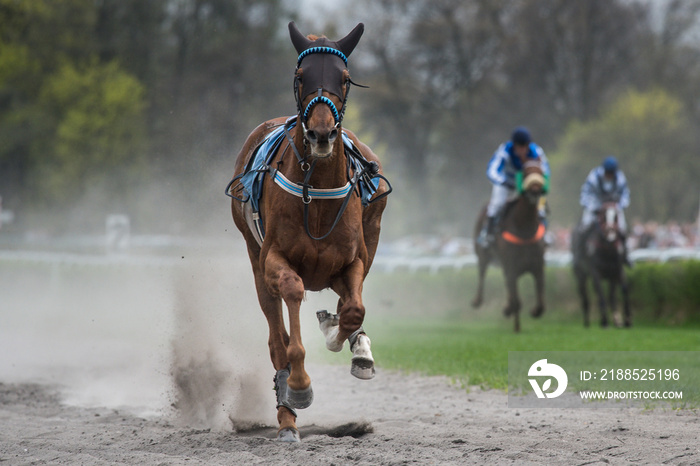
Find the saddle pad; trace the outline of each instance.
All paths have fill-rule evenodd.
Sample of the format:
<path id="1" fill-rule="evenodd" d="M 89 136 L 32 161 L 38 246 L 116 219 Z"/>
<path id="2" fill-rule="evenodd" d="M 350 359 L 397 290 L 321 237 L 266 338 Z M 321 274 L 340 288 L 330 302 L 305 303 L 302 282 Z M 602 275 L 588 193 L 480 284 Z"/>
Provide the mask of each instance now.
<path id="1" fill-rule="evenodd" d="M 262 196 L 264 176 L 269 173 L 270 165 L 282 141 L 285 137 L 285 126 L 279 126 L 272 131 L 256 148 L 243 173 L 232 180 L 227 189 L 227 194 L 237 200 L 241 201 L 244 214 L 247 222 L 254 234 L 258 243 L 261 244 L 265 234 L 262 218 L 259 214 L 259 206 Z M 346 133 L 342 131 L 342 137 L 345 154 L 347 158 L 349 167 L 349 179 L 353 173 L 361 173 L 364 167 L 369 163 L 363 156 Z M 379 186 L 380 176 L 371 177 L 367 174 L 357 179 L 358 194 L 363 206 L 368 206 Z M 241 187 L 244 194 L 243 198 L 234 197 L 231 193 L 237 190 L 237 186 Z M 290 129 L 295 126 L 296 122 L 292 122 L 288 125 Z M 237 181 L 238 185 L 232 187 Z"/>
<path id="2" fill-rule="evenodd" d="M 280 126 L 270 133 L 261 144 L 257 147 L 248 164 L 245 172 L 239 180 L 247 197 L 246 201 L 251 201 L 254 213 L 259 211 L 259 202 L 262 196 L 262 181 L 275 154 L 285 136 L 284 127 Z M 352 171 L 357 172 L 362 170 L 362 164 L 367 162 L 347 134 L 343 131 L 342 136 L 345 152 L 350 162 Z M 379 187 L 380 177 L 375 177 L 370 179 L 359 179 L 358 184 L 361 201 L 364 206 L 368 205 L 370 200 Z"/>
<path id="3" fill-rule="evenodd" d="M 262 196 L 262 182 L 264 175 L 268 172 L 268 167 L 281 142 L 285 138 L 284 127 L 280 126 L 270 133 L 260 145 L 256 149 L 249 162 L 245 173 L 240 177 L 240 182 L 249 200 L 252 204 L 254 213 L 259 211 L 259 201 Z"/>
<path id="4" fill-rule="evenodd" d="M 361 154 L 347 134 L 343 130 L 342 135 L 345 152 L 350 162 L 353 172 L 360 172 L 363 168 L 362 163 L 359 159 L 361 158 L 364 163 L 368 163 L 366 160 Z M 358 183 L 362 205 L 367 206 L 379 186 L 380 178 L 376 176 L 370 179 L 361 178 Z"/>

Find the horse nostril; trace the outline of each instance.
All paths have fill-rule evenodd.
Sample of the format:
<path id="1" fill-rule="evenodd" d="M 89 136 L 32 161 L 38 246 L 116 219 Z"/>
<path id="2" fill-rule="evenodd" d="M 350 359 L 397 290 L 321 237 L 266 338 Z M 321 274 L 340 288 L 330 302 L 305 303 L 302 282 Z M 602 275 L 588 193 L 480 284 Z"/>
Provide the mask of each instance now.
<path id="1" fill-rule="evenodd" d="M 312 143 L 316 143 L 318 139 L 316 132 L 312 130 L 308 130 L 306 134 L 308 140 Z"/>
<path id="2" fill-rule="evenodd" d="M 332 142 L 337 138 L 338 134 L 338 130 L 334 128 L 330 133 L 329 136 L 329 142 Z"/>

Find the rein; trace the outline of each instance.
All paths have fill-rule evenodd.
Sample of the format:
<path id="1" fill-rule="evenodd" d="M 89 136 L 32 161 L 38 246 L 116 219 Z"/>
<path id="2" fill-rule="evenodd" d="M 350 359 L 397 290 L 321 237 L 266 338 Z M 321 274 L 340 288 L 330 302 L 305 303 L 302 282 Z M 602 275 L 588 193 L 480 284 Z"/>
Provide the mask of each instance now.
<path id="1" fill-rule="evenodd" d="M 290 180 L 276 168 L 271 167 L 274 155 L 280 147 L 276 145 L 272 156 L 267 158 L 264 163 L 255 168 L 261 182 L 263 173 L 267 172 L 275 183 L 284 191 L 302 199 L 304 228 L 308 236 L 314 240 L 322 240 L 328 237 L 339 223 L 350 202 L 353 192 L 357 192 L 364 207 L 387 196 L 394 190 L 386 177 L 379 173 L 379 166 L 377 162 L 367 160 L 348 138 L 347 144 L 344 140 L 345 136 L 341 129 L 341 136 L 336 142 L 340 141 L 346 159 L 348 182 L 339 188 L 323 189 L 312 188 L 309 182 L 317 162 L 316 158 L 309 163 L 305 148 L 303 156 L 298 148 L 290 131 L 297 123 L 297 119 L 301 124 L 304 148 L 306 147 L 307 133 L 306 122 L 313 106 L 322 103 L 328 105 L 333 114 L 336 128 L 340 127 L 346 107 L 350 86 L 367 87 L 354 83 L 349 77 L 345 81 L 345 93 L 340 112 L 332 100 L 322 95 L 324 88 L 318 87 L 316 95 L 303 110 L 299 89 L 301 82 L 299 71 L 303 58 L 316 53 L 330 54 L 341 58 L 347 67 L 347 58 L 343 52 L 331 47 L 312 47 L 303 51 L 298 58 L 294 81 L 294 92 L 297 108 L 297 117 L 291 117 L 283 124 L 282 131 L 287 144 L 277 164 L 278 168 L 290 146 L 304 175 L 303 183 L 294 182 Z M 329 230 L 321 236 L 317 237 L 312 234 L 309 227 L 309 205 L 313 199 L 344 199 Z M 257 241 L 260 245 L 265 235 L 260 212 L 253 209 L 252 218 L 258 233 Z M 226 194 L 244 204 L 252 197 L 240 198 L 234 195 L 234 183 L 248 172 L 245 170 L 230 182 L 226 189 Z M 384 181 L 388 188 L 384 193 L 374 196 L 378 188 L 372 182 L 377 178 Z M 262 142 L 256 150 L 260 149 Z"/>
<path id="2" fill-rule="evenodd" d="M 352 194 L 356 189 L 358 182 L 362 179 L 371 179 L 375 177 L 380 177 L 388 184 L 389 190 L 368 203 L 374 202 L 388 195 L 392 190 L 391 186 L 383 175 L 379 174 L 379 168 L 377 162 L 367 162 L 362 165 L 362 170 L 355 170 L 350 180 L 343 187 L 327 189 L 315 189 L 308 183 L 316 165 L 316 159 L 309 164 L 299 151 L 289 130 L 295 125 L 294 119 L 289 119 L 284 126 L 284 131 L 288 144 L 292 149 L 302 170 L 305 174 L 304 181 L 300 184 L 291 181 L 276 169 L 270 167 L 270 174 L 275 183 L 288 193 L 301 198 L 304 205 L 303 223 L 307 235 L 314 240 L 322 240 L 328 237 L 338 224 L 348 205 Z M 321 236 L 317 237 L 312 234 L 309 227 L 309 205 L 313 199 L 344 199 L 340 207 L 333 223 L 329 230 Z M 348 157 L 345 147 L 343 153 Z M 357 160 L 362 160 L 361 155 L 360 156 Z M 342 136 L 340 140 L 342 145 Z"/>

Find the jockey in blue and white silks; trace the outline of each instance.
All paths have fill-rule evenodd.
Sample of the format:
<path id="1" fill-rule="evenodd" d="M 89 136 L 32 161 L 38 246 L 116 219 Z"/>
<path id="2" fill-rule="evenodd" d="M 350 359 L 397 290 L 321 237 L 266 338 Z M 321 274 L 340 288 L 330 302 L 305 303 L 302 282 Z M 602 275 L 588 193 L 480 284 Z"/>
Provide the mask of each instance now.
<path id="1" fill-rule="evenodd" d="M 618 224 L 621 232 L 625 235 L 627 228 L 624 210 L 630 203 L 630 193 L 626 177 L 620 168 L 615 157 L 610 156 L 605 158 L 602 164 L 591 170 L 581 188 L 580 203 L 583 208 L 581 227 L 586 232 L 595 221 L 597 213 L 604 203 L 613 202 L 617 204 L 618 210 Z"/>
<path id="2" fill-rule="evenodd" d="M 516 194 L 516 173 L 522 171 L 524 163 L 530 160 L 540 160 L 545 179 L 550 177 L 550 169 L 546 156 L 542 148 L 533 142 L 529 131 L 523 127 L 518 127 L 512 133 L 511 140 L 501 144 L 490 159 L 486 173 L 493 186 L 490 200 L 487 207 L 487 220 L 478 237 L 479 244 L 483 247 L 487 247 L 493 244 L 496 219 L 499 213 L 509 198 Z M 543 219 L 546 214 L 544 202 L 540 205 L 540 214 Z"/>

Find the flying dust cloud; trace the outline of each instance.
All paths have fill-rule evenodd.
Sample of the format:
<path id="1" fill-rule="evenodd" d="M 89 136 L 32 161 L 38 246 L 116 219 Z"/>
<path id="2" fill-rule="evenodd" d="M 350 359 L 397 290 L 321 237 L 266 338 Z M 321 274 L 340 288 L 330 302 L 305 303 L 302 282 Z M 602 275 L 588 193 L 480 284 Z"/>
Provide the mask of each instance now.
<path id="1" fill-rule="evenodd" d="M 267 352 L 267 327 L 256 300 L 249 264 L 242 249 L 237 251 L 235 240 L 221 245 L 226 254 L 215 257 L 189 249 L 185 256 L 169 257 L 141 255 L 137 257 L 106 256 L 90 263 L 79 256 L 34 255 L 17 261 L 0 263 L 0 381 L 4 383 L 36 382 L 49 383 L 61 387 L 65 402 L 74 405 L 127 410 L 145 416 L 175 413 L 185 424 L 202 428 L 229 430 L 256 424 L 272 425 L 275 421 L 274 395 L 271 389 L 273 371 Z"/>
<path id="2" fill-rule="evenodd" d="M 274 408 L 271 404 L 271 365 L 266 353 L 267 334 L 263 316 L 259 309 L 252 284 L 252 275 L 245 263 L 239 265 L 235 280 L 228 280 L 234 276 L 220 264 L 204 261 L 194 267 L 179 270 L 175 280 L 175 327 L 172 341 L 173 359 L 173 378 L 175 386 L 175 405 L 183 419 L 188 425 L 219 429 L 244 429 L 256 424 L 274 423 Z M 235 296 L 227 286 L 234 284 L 242 292 Z M 273 414 L 269 420 L 260 415 L 265 411 Z"/>

